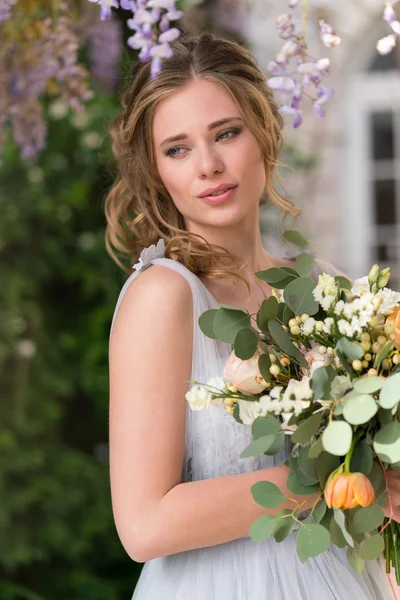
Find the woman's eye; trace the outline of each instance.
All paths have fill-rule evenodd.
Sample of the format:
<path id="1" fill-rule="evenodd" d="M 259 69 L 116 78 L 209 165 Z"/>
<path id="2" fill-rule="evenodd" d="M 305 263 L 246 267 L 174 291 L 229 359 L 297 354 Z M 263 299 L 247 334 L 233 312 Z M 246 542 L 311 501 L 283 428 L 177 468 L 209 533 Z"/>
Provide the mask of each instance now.
<path id="1" fill-rule="evenodd" d="M 234 128 L 220 133 L 217 137 L 217 142 L 219 139 L 230 139 L 230 137 L 229 137 L 227 138 L 223 138 L 223 136 L 225 136 L 229 134 L 234 134 L 231 137 L 235 137 L 239 134 L 240 134 L 241 130 L 240 128 Z M 173 158 L 181 156 L 181 154 L 177 154 L 173 152 L 183 149 L 185 148 L 181 147 L 173 147 L 166 151 L 165 155 L 167 156 L 171 156 Z"/>

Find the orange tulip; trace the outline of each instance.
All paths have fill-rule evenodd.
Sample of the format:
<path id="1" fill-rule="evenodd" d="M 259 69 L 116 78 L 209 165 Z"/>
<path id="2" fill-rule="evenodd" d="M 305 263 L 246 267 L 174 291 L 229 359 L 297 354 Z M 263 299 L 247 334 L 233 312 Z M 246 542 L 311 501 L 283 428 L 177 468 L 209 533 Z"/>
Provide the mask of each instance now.
<path id="1" fill-rule="evenodd" d="M 339 469 L 333 472 L 329 477 L 326 483 L 324 491 L 324 495 L 326 503 L 329 508 L 348 509 L 353 508 L 359 505 L 365 507 L 375 502 L 375 494 L 371 483 L 367 476 L 359 472 L 351 473 L 347 473 L 343 472 L 343 465 Z"/>

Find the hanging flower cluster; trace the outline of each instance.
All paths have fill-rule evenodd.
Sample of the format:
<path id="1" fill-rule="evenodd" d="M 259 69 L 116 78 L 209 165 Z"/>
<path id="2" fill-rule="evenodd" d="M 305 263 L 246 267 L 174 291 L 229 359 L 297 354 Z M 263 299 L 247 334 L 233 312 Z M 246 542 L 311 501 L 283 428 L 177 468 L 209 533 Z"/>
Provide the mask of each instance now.
<path id="1" fill-rule="evenodd" d="M 330 65 L 329 58 L 314 58 L 308 55 L 305 32 L 305 13 L 303 9 L 303 29 L 298 31 L 295 24 L 291 13 L 280 14 L 275 20 L 279 35 L 284 41 L 284 45 L 269 64 L 268 69 L 273 76 L 266 81 L 269 87 L 275 91 L 280 92 L 284 102 L 280 109 L 281 114 L 287 114 L 293 117 L 293 125 L 296 129 L 303 123 L 303 113 L 302 104 L 304 96 L 311 97 L 313 113 L 319 117 L 324 117 L 326 113 L 323 106 L 334 94 L 333 88 L 322 83 L 322 78 L 328 74 Z M 320 30 L 320 38 L 325 47 L 331 48 L 340 44 L 341 39 L 333 27 L 321 19 L 318 23 Z M 299 0 L 290 0 L 289 5 L 290 9 L 294 9 L 299 5 Z M 309 92 L 310 86 L 313 92 L 313 96 Z M 294 60 L 294 71 L 292 64 Z"/>
<path id="2" fill-rule="evenodd" d="M 400 33 L 400 23 L 396 15 L 395 11 L 393 7 L 400 0 L 390 0 L 386 2 L 383 15 L 383 18 L 388 24 L 393 32 L 385 36 L 378 41 L 376 47 L 378 52 L 382 55 L 388 54 L 392 51 L 396 44 L 396 40 Z"/>
<path id="3" fill-rule="evenodd" d="M 111 8 L 120 8 L 132 12 L 132 17 L 127 20 L 128 28 L 136 32 L 126 40 L 128 45 L 134 49 L 140 50 L 138 57 L 141 62 L 151 61 L 151 76 L 154 81 L 160 72 L 163 58 L 172 58 L 173 52 L 169 44 L 175 40 L 181 35 L 181 31 L 175 27 L 171 27 L 171 22 L 180 19 L 184 12 L 176 9 L 176 0 L 118 0 L 103 0 L 88 0 L 100 5 L 102 20 L 108 20 L 111 15 Z"/>

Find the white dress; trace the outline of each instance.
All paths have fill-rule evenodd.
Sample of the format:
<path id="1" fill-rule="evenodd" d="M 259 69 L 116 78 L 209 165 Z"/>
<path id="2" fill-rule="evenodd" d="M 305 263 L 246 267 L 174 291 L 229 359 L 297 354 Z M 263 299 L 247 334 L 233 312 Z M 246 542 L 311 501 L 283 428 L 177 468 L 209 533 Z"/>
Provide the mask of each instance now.
<path id="1" fill-rule="evenodd" d="M 272 536 L 261 542 L 254 542 L 247 536 L 227 543 L 156 558 L 145 563 L 133 594 L 133 600 L 393 600 L 394 596 L 386 574 L 378 561 L 367 561 L 365 573 L 358 575 L 347 562 L 346 550 L 333 545 L 324 553 L 302 564 L 296 553 L 296 528 L 283 542 L 277 543 Z M 290 450 L 290 439 L 286 437 L 286 445 L 277 456 L 259 456 L 243 459 L 240 454 L 252 441 L 251 428 L 239 423 L 222 408 L 212 406 L 206 411 L 192 411 L 187 404 L 185 451 L 182 473 L 182 482 L 192 481 L 248 472 L 282 464 L 286 459 Z M 127 280 L 122 288 L 115 309 L 113 322 L 122 298 L 129 285 L 138 274 L 153 264 L 163 265 L 182 274 L 189 282 L 193 296 L 194 322 L 194 341 L 191 380 L 206 383 L 211 377 L 222 376 L 224 365 L 231 352 L 231 345 L 206 337 L 198 327 L 198 317 L 206 310 L 219 307 L 218 303 L 198 277 L 177 261 L 165 258 L 163 239 L 143 251 L 135 271 Z M 314 268 L 314 276 L 323 271 L 318 264 Z"/>

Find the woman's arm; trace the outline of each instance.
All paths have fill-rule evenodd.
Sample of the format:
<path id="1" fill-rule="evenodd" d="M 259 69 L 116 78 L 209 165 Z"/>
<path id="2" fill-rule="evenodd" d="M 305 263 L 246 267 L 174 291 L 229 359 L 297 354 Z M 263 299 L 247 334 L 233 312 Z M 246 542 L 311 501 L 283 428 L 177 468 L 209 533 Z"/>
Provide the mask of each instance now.
<path id="1" fill-rule="evenodd" d="M 246 536 L 253 521 L 263 514 L 273 514 L 284 508 L 294 507 L 293 503 L 286 502 L 274 510 L 266 510 L 253 501 L 250 486 L 259 480 L 273 481 L 283 492 L 299 500 L 307 500 L 301 510 L 309 509 L 313 503 L 310 498 L 290 494 L 285 485 L 289 469 L 283 465 L 253 472 L 192 482 L 181 483 L 181 476 L 185 444 L 185 432 L 187 401 L 185 397 L 191 373 L 193 334 L 193 300 L 189 283 L 180 274 L 160 265 L 154 265 L 133 280 L 124 296 L 116 316 L 110 342 L 110 471 L 113 512 L 117 530 L 123 546 L 131 558 L 138 562 L 144 562 L 156 557 L 227 542 Z"/>

